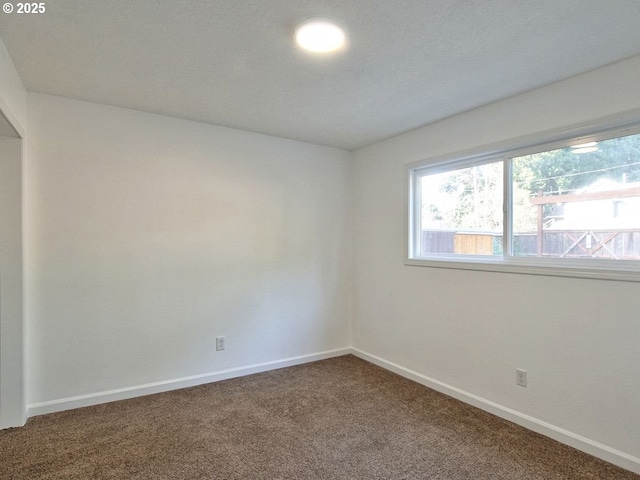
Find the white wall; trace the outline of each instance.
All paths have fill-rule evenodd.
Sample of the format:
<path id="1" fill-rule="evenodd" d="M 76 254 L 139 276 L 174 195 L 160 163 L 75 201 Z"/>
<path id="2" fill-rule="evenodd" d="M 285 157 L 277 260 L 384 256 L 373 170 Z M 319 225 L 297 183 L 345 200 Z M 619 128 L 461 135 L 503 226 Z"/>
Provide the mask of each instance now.
<path id="1" fill-rule="evenodd" d="M 595 453 L 602 454 L 609 448 L 617 450 L 610 459 L 640 472 L 640 285 L 632 283 L 428 268 L 405 266 L 406 226 L 405 164 L 557 128 L 567 127 L 640 107 L 640 57 L 611 66 L 475 110 L 356 151 L 354 155 L 354 241 L 355 249 L 353 346 L 358 349 L 452 388 L 507 408 L 534 419 L 583 437 L 581 441 L 598 443 Z M 515 368 L 527 369 L 530 383 L 527 389 L 515 386 Z"/>
<path id="2" fill-rule="evenodd" d="M 323 352 L 349 346 L 348 305 L 350 226 L 350 153 L 340 150 L 133 111 L 38 94 L 29 94 L 29 145 L 26 168 L 26 271 L 28 318 L 28 404 L 33 405 L 102 392 Z M 215 352 L 215 336 L 226 335 L 226 351 Z"/>

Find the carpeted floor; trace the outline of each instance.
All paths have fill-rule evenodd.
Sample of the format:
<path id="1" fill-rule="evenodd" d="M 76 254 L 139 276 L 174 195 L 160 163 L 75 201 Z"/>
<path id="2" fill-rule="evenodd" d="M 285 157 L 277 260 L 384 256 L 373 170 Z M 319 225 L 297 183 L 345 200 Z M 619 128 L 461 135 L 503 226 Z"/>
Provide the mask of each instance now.
<path id="1" fill-rule="evenodd" d="M 0 431 L 0 478 L 4 480 L 35 479 L 271 479 L 475 479 L 543 479 L 640 479 L 638 476 L 455 400 L 351 356 L 346 356 L 197 387 L 33 418 L 23 428 Z"/>

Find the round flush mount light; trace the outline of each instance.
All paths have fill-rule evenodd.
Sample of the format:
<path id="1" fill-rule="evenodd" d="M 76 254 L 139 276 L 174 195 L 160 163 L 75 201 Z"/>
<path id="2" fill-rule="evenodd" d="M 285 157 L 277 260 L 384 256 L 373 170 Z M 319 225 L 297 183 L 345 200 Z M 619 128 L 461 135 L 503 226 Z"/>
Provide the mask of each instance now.
<path id="1" fill-rule="evenodd" d="M 328 53 L 336 51 L 343 48 L 346 44 L 346 35 L 343 29 L 338 26 L 335 22 L 325 18 L 312 18 L 299 23 L 295 29 L 295 39 L 297 44 L 302 48 L 308 51 L 316 53 Z"/>
<path id="2" fill-rule="evenodd" d="M 598 146 L 597 148 L 598 143 L 596 142 L 590 142 L 586 143 L 572 146 L 572 153 L 577 154 L 588 153 L 593 152 L 598 150 Z"/>

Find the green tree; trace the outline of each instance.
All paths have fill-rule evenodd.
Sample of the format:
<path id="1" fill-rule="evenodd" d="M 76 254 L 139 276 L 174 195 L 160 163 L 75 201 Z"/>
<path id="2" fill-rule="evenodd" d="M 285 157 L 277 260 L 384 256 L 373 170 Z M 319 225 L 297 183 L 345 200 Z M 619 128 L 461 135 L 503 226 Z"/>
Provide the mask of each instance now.
<path id="1" fill-rule="evenodd" d="M 640 135 L 632 135 L 599 142 L 594 152 L 576 153 L 574 148 L 563 148 L 514 158 L 512 163 L 514 198 L 514 231 L 531 231 L 536 228 L 537 216 L 537 209 L 528 202 L 529 197 L 541 194 L 547 196 L 559 196 L 576 191 L 589 186 L 598 180 L 607 179 L 621 183 L 640 181 Z M 544 206 L 543 214 L 547 217 L 554 214 L 555 205 L 549 204 Z"/>
<path id="2" fill-rule="evenodd" d="M 513 175 L 514 183 L 534 194 L 541 191 L 545 194 L 561 194 L 571 192 L 585 187 L 602 178 L 606 178 L 620 182 L 625 181 L 631 182 L 640 181 L 640 135 L 633 135 L 604 141 L 599 143 L 596 150 L 592 152 L 576 154 L 573 148 L 565 148 L 519 157 L 513 159 Z"/>
<path id="3" fill-rule="evenodd" d="M 423 211 L 429 213 L 429 224 L 443 228 L 477 230 L 500 230 L 502 223 L 502 162 L 488 164 L 456 170 L 442 176 L 437 183 L 437 196 L 429 190 L 424 196 L 428 203 Z"/>
<path id="4" fill-rule="evenodd" d="M 573 193 L 602 179 L 608 179 L 618 182 L 640 182 L 640 135 L 632 135 L 599 142 L 595 151 L 578 154 L 570 147 L 512 158 L 513 199 L 514 203 L 514 231 L 519 232 L 535 231 L 537 222 L 537 207 L 530 202 L 530 198 L 541 193 L 546 196 Z M 423 186 L 423 222 L 433 228 L 480 230 L 500 230 L 502 226 L 502 205 L 503 191 L 502 162 L 495 162 L 431 176 L 427 187 Z M 554 215 L 554 204 L 544 205 L 544 216 Z"/>

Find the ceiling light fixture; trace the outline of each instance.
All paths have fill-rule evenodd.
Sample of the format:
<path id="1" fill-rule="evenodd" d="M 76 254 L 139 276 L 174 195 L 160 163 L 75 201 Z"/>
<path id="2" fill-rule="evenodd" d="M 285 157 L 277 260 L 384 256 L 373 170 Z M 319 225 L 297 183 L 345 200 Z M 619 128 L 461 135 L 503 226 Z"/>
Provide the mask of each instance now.
<path id="1" fill-rule="evenodd" d="M 572 146 L 572 153 L 576 154 L 580 154 L 593 152 L 598 150 L 598 142 L 590 142 L 586 143 Z"/>
<path id="2" fill-rule="evenodd" d="M 346 36 L 344 30 L 337 25 L 333 21 L 323 18 L 312 18 L 299 23 L 295 30 L 295 38 L 298 45 L 302 48 L 309 51 L 317 53 L 329 53 L 343 48 L 346 44 Z"/>
<path id="3" fill-rule="evenodd" d="M 576 154 L 580 154 L 593 152 L 598 150 L 598 148 L 596 147 L 585 147 L 581 148 L 576 148 L 572 150 L 572 153 Z"/>

